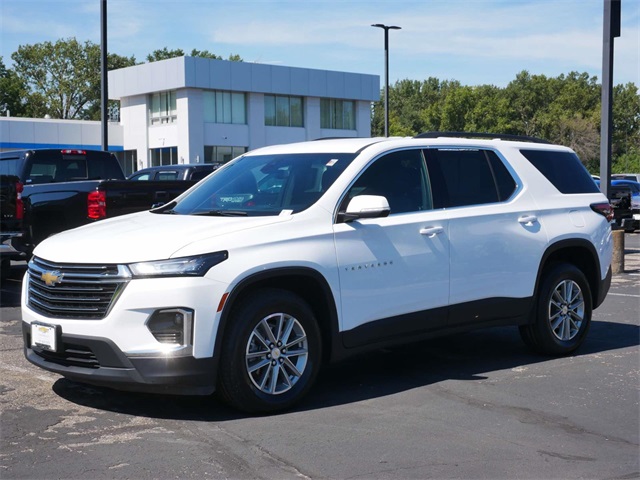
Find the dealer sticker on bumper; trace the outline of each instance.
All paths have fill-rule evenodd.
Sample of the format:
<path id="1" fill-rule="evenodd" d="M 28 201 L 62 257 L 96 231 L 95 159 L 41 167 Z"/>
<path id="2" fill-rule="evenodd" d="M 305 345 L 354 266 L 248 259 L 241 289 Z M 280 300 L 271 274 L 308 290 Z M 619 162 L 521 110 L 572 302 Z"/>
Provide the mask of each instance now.
<path id="1" fill-rule="evenodd" d="M 57 341 L 56 330 L 54 326 L 34 323 L 31 326 L 31 345 L 41 348 L 45 350 L 53 351 L 57 351 Z"/>

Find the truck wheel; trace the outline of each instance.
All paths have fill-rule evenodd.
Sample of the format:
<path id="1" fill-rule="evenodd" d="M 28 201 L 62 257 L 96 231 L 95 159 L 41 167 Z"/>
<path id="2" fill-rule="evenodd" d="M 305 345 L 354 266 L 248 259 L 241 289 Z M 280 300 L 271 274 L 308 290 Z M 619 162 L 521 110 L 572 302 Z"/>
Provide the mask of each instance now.
<path id="1" fill-rule="evenodd" d="M 233 407 L 249 413 L 269 413 L 289 408 L 299 401 L 310 389 L 317 375 L 321 359 L 321 335 L 312 311 L 302 299 L 289 291 L 277 289 L 264 289 L 243 298 L 241 304 L 231 312 L 221 354 L 219 376 L 219 391 L 225 401 Z"/>
<path id="2" fill-rule="evenodd" d="M 540 353 L 550 355 L 567 355 L 579 347 L 585 338 L 590 327 L 592 311 L 592 298 L 589 285 L 583 273 L 573 265 L 565 263 L 552 265 L 545 273 L 535 301 L 534 323 L 520 327 L 520 331 L 523 341 L 530 347 Z"/>

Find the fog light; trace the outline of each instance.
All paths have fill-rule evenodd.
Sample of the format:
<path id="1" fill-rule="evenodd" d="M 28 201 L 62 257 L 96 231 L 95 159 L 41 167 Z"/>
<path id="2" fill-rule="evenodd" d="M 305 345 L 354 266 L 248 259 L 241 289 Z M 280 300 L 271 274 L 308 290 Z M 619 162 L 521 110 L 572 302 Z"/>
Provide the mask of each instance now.
<path id="1" fill-rule="evenodd" d="M 158 310 L 153 313 L 147 322 L 147 327 L 159 343 L 165 344 L 186 346 L 187 345 L 192 345 L 192 334 L 193 310 L 179 308 Z"/>

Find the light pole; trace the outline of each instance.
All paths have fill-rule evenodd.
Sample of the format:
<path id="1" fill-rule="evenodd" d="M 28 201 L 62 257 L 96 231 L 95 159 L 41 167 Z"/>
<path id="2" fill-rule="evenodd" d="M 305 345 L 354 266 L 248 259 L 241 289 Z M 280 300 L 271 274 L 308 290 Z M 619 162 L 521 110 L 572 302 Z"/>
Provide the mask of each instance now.
<path id="1" fill-rule="evenodd" d="M 389 26 L 382 24 L 373 24 L 370 26 L 384 29 L 385 59 L 385 98 L 384 113 L 385 117 L 384 124 L 384 129 L 385 137 L 389 137 L 389 66 L 389 47 L 388 36 L 389 30 L 398 30 L 402 28 L 398 26 Z"/>

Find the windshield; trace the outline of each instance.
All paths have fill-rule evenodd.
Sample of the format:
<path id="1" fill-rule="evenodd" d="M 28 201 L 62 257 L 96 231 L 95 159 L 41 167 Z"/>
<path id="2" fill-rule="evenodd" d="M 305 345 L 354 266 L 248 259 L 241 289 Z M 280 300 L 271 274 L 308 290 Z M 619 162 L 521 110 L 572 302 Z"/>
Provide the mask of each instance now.
<path id="1" fill-rule="evenodd" d="M 346 154 L 314 153 L 308 154 L 252 155 L 239 157 L 221 168 L 176 202 L 155 211 L 158 213 L 237 216 L 279 215 L 283 211 L 300 212 L 315 203 L 351 162 L 356 154 Z"/>

